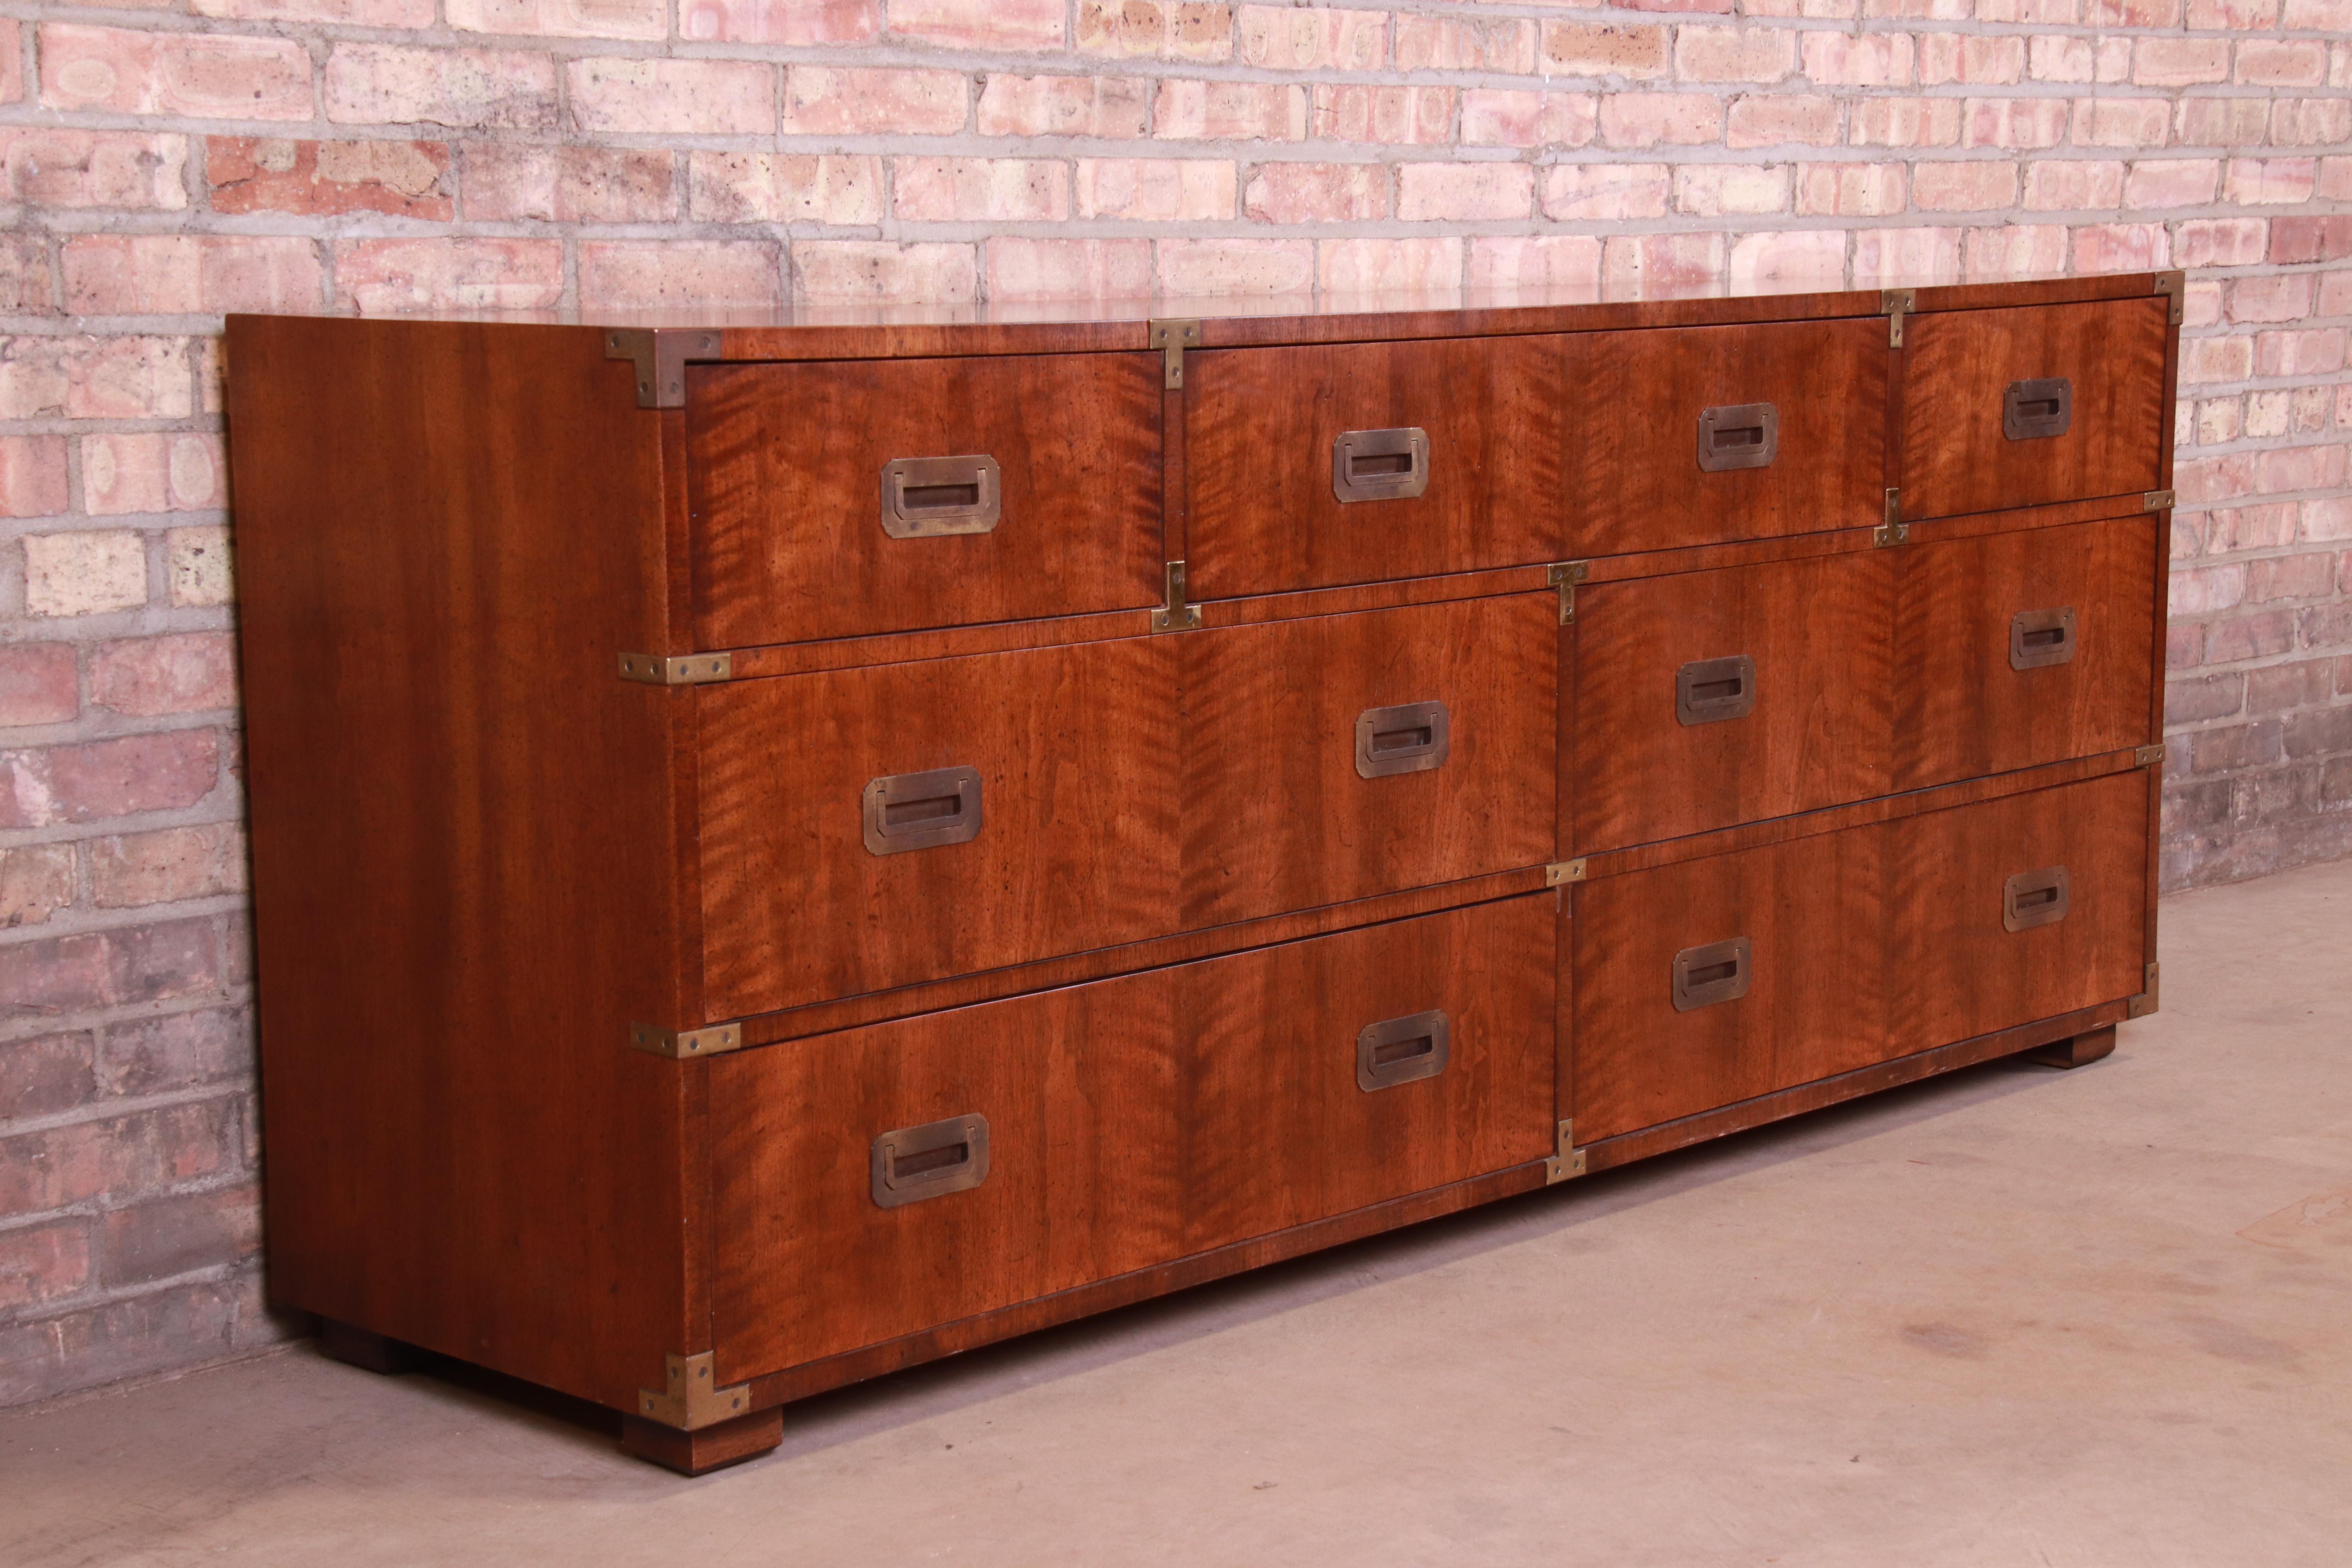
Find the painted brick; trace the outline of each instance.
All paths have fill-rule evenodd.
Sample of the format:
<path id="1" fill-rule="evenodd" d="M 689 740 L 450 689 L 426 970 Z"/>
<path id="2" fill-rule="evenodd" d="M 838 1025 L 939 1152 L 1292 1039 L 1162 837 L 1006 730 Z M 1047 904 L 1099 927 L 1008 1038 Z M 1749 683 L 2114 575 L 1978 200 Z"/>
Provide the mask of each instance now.
<path id="1" fill-rule="evenodd" d="M 338 123 L 368 124 L 428 123 L 475 129 L 551 130 L 556 125 L 558 99 L 556 60 L 549 55 L 522 51 L 407 47 L 379 44 L 341 43 L 331 53 L 324 70 L 326 119 Z"/>
<path id="2" fill-rule="evenodd" d="M 1454 89 L 1436 87 L 1384 87 L 1328 83 L 1317 85 L 1313 94 L 1312 132 L 1318 138 L 1396 145 L 1436 145 L 1451 141 L 1454 118 Z"/>
<path id="3" fill-rule="evenodd" d="M 1283 225 L 1372 220 L 1389 216 L 1391 174 L 1386 165 L 1363 163 L 1272 163 L 1253 166 L 1242 197 L 1244 216 L 1257 221 Z"/>
<path id="4" fill-rule="evenodd" d="M 1601 142 L 1609 147 L 1641 150 L 1664 145 L 1696 145 L 1717 141 L 1722 134 L 1724 111 L 1722 101 L 1708 94 L 1623 92 L 1605 95 L 1601 100 L 1599 124 Z"/>
<path id="5" fill-rule="evenodd" d="M 69 721 L 79 713 L 76 652 L 73 644 L 58 642 L 0 642 L 0 728 L 51 724 Z"/>
<path id="6" fill-rule="evenodd" d="M 64 513 L 68 504 L 67 448 L 64 437 L 52 436 L 0 436 L 0 516 L 14 518 L 40 517 Z M 43 613 L 29 606 L 28 613 Z"/>
<path id="7" fill-rule="evenodd" d="M 1724 144 L 1736 150 L 1790 145 L 1832 146 L 1839 143 L 1842 134 L 1840 106 L 1836 100 L 1824 97 L 1750 94 L 1733 100 L 1728 111 Z"/>
<path id="8" fill-rule="evenodd" d="M 1599 296 L 1603 243 L 1599 237 L 1547 235 L 1531 237 L 1481 237 L 1471 239 L 1465 260 L 1465 286 L 1478 290 L 1559 290 L 1587 298 Z M 1548 171 L 1548 183 L 1556 171 Z"/>
<path id="9" fill-rule="evenodd" d="M 1385 11 L 1244 5 L 1237 9 L 1238 62 L 1264 69 L 1368 71 L 1380 69 L 1386 61 L 1388 15 Z"/>
<path id="10" fill-rule="evenodd" d="M 235 822 L 95 838 L 85 847 L 94 902 L 102 908 L 131 908 L 245 891 L 247 852 L 242 832 Z"/>
<path id="11" fill-rule="evenodd" d="M 1558 221 L 1590 222 L 1620 222 L 1663 217 L 1670 201 L 1670 169 L 1664 164 L 1601 163 L 1578 164 L 1558 164 L 1546 169 L 1541 199 L 1544 216 Z"/>
<path id="12" fill-rule="evenodd" d="M 887 15 L 892 35 L 948 47 L 1011 51 L 1035 51 L 1055 48 L 1066 41 L 1064 0 L 890 0 Z"/>
<path id="13" fill-rule="evenodd" d="M 287 39 L 47 24 L 39 28 L 42 106 L 55 110 L 227 120 L 310 120 L 314 110 L 309 56 L 299 43 Z"/>
<path id="14" fill-rule="evenodd" d="M 572 119 L 582 130 L 609 133 L 739 135 L 770 132 L 776 128 L 773 71 L 765 63 L 629 58 L 573 60 L 564 68 Z M 957 125 L 962 123 L 959 100 Z"/>
<path id="15" fill-rule="evenodd" d="M 85 1104 L 95 1096 L 95 1038 L 89 1031 L 82 1030 L 0 1042 L 0 1104 L 9 1107 L 13 1118 L 26 1119 L 55 1114 Z"/>
<path id="16" fill-rule="evenodd" d="M 667 37 L 668 28 L 667 6 L 663 0 L 443 0 L 447 25 L 459 31 L 577 38 L 596 37 L 658 41 Z"/>
<path id="17" fill-rule="evenodd" d="M 92 1258 L 87 1220 L 75 1218 L 0 1231 L 0 1310 L 36 1306 L 80 1292 L 90 1283 Z"/>
<path id="18" fill-rule="evenodd" d="M 1525 148 L 1555 147 L 1572 149 L 1589 145 L 1598 132 L 1599 100 L 1587 93 L 1469 88 L 1462 93 L 1460 139 L 1464 145 L 1503 145 Z"/>
<path id="19" fill-rule="evenodd" d="M 113 207 L 156 211 L 179 211 L 189 205 L 184 173 L 188 160 L 188 140 L 183 135 L 11 127 L 0 130 L 0 187 L 8 202 L 69 209 Z"/>
<path id="20" fill-rule="evenodd" d="M 1791 204 L 1791 174 L 1787 166 L 1693 164 L 1676 167 L 1674 181 L 1674 207 L 1678 212 L 1701 217 L 1787 213 Z"/>
<path id="21" fill-rule="evenodd" d="M 982 136 L 1080 136 L 1108 139 L 1141 137 L 1149 132 L 1152 115 L 1153 84 L 1141 79 L 1060 76 L 1023 77 L 991 73 L 977 102 L 976 130 Z M 935 97 L 944 93 L 950 79 L 940 72 L 925 91 Z M 1180 84 L 1162 83 L 1160 91 L 1163 124 L 1171 109 L 1169 89 Z M 1203 123 L 1207 119 L 1206 91 L 1181 96 L 1198 100 Z M 1181 86 L 1205 90 L 1212 83 L 1192 82 Z M 953 87 L 959 104 L 962 89 L 959 78 Z M 934 103 L 932 111 L 942 119 L 946 110 Z M 1304 116 L 1302 98 L 1299 114 L 1302 134 Z M 788 110 L 787 130 L 793 129 Z"/>
<path id="22" fill-rule="evenodd" d="M 1152 242 L 1146 239 L 1081 239 L 998 237 L 986 242 L 988 296 L 992 300 L 1052 300 L 1132 299 L 1150 295 L 1154 282 Z"/>
<path id="23" fill-rule="evenodd" d="M 147 602 L 146 543 L 138 533 L 119 530 L 68 531 L 27 536 L 24 541 L 26 613 L 35 616 L 71 616 L 134 608 Z M 61 497 L 52 510 L 64 509 Z"/>
<path id="24" fill-rule="evenodd" d="M 1318 244 L 1317 289 L 1329 295 L 1393 296 L 1397 294 L 1449 294 L 1461 286 L 1464 240 L 1457 237 L 1400 239 L 1356 238 L 1324 240 Z"/>
<path id="25" fill-rule="evenodd" d="M 1402 15 L 1396 16 L 1392 62 L 1396 70 L 1452 70 L 1527 74 L 1536 69 L 1538 30 L 1536 21 L 1515 19 L 1473 19 Z"/>
<path id="26" fill-rule="evenodd" d="M 1912 205 L 1927 211 L 1982 211 L 2015 205 L 2019 193 L 2019 172 L 2016 164 L 2002 161 L 1927 161 L 1915 165 L 1911 182 Z"/>
<path id="27" fill-rule="evenodd" d="M 171 604 L 179 607 L 215 606 L 229 603 L 234 587 L 228 530 L 219 526 L 196 526 L 169 530 L 166 534 L 166 571 Z"/>
<path id="28" fill-rule="evenodd" d="M 226 505 L 226 458 L 221 437 L 203 432 L 107 433 L 79 437 L 85 507 L 93 516 L 211 510 Z"/>
<path id="29" fill-rule="evenodd" d="M 901 220 L 919 222 L 1037 222 L 1066 219 L 1071 210 L 1068 165 L 1055 160 L 902 157 L 893 160 L 894 215 Z"/>
<path id="30" fill-rule="evenodd" d="M 1397 216 L 1405 221 L 1494 221 L 1528 217 L 1533 211 L 1534 169 L 1522 163 L 1407 163 L 1398 166 Z"/>
<path id="31" fill-rule="evenodd" d="M 70 844 L 32 844 L 0 850 L 0 930 L 45 923 L 53 912 L 74 902 L 77 847 Z M 15 1101 L 0 1098 L 0 1107 L 6 1107 L 11 1115 L 28 1114 L 16 1109 Z M 0 1068 L 0 1089 L 7 1084 L 5 1067 Z"/>
<path id="32" fill-rule="evenodd" d="M 668 221 L 679 216 L 674 157 L 669 152 L 577 145 L 482 142 L 463 147 L 463 207 L 468 220 L 495 222 L 647 223 Z"/>
<path id="33" fill-rule="evenodd" d="M 1538 68 L 1547 76 L 1622 79 L 1632 82 L 1665 77 L 1671 68 L 1668 28 L 1653 26 L 1599 26 L 1548 20 L 1541 24 Z"/>
<path id="34" fill-rule="evenodd" d="M 798 46 L 861 43 L 874 38 L 882 28 L 880 0 L 679 0 L 678 36 L 694 42 L 768 44 Z"/>
<path id="35" fill-rule="evenodd" d="M 1171 79 L 1160 82 L 1150 117 L 1151 135 L 1163 139 L 1234 141 L 1298 141 L 1307 134 L 1310 99 L 1304 88 L 1260 83 Z"/>
<path id="36" fill-rule="evenodd" d="M 1899 163 L 1809 163 L 1797 165 L 1794 190 L 1795 211 L 1801 216 L 1884 216 L 1902 213 L 1908 204 L 1906 167 Z"/>
<path id="37" fill-rule="evenodd" d="M 1127 58 L 1146 58 L 1220 62 L 1232 58 L 1234 27 L 1231 5 L 1220 4 L 1193 4 L 1163 0 L 1078 0 L 1076 43 L 1082 54 Z"/>
<path id="38" fill-rule="evenodd" d="M 1234 164 L 1220 159 L 1080 159 L 1074 171 L 1077 212 L 1082 216 L 1150 222 L 1224 221 L 1235 216 L 1237 175 Z"/>
<path id="39" fill-rule="evenodd" d="M 1201 238 L 1162 241 L 1158 249 L 1158 287 L 1171 296 L 1239 296 L 1305 293 L 1312 288 L 1316 275 L 1312 242 L 1298 240 Z"/>
<path id="40" fill-rule="evenodd" d="M 770 241 L 584 241 L 579 248 L 579 296 L 583 308 L 615 310 L 677 309 L 693 306 L 757 310 L 775 307 L 783 301 L 782 247 Z"/>
<path id="41" fill-rule="evenodd" d="M 694 218 L 705 222 L 767 223 L 809 222 L 837 226 L 878 225 L 882 216 L 883 179 L 879 157 L 850 154 L 792 154 L 696 151 L 688 169 L 689 204 Z"/>
<path id="42" fill-rule="evenodd" d="M 101 315 L 246 312 L 299 313 L 317 311 L 323 303 L 324 272 L 316 242 L 307 237 L 268 236 L 89 235 L 69 238 L 60 250 L 67 309 L 78 313 Z"/>
<path id="43" fill-rule="evenodd" d="M 794 241 L 791 253 L 793 301 L 807 303 L 919 299 L 950 304 L 968 303 L 976 298 L 978 284 L 977 256 L 971 245 L 939 243 L 897 244 L 884 241 Z"/>
<path id="44" fill-rule="evenodd" d="M 368 212 L 429 220 L 446 220 L 453 216 L 449 174 L 453 158 L 446 142 L 386 140 L 321 142 L 268 138 L 210 137 L 205 142 L 205 172 L 212 210 L 226 214 L 266 212 L 320 216 Z"/>
<path id="45" fill-rule="evenodd" d="M 337 295 L 365 312 L 425 309 L 538 309 L 558 304 L 562 295 L 562 246 L 556 240 L 433 237 L 338 241 L 333 264 Z"/>

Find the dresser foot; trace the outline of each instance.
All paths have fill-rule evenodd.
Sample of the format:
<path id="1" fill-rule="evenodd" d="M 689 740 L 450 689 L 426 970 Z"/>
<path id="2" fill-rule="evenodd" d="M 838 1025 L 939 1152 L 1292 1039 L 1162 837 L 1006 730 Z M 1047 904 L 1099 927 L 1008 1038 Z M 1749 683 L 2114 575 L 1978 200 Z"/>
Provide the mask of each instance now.
<path id="1" fill-rule="evenodd" d="M 2094 1062 L 2111 1054 L 2116 1045 L 2116 1027 L 2109 1026 L 2025 1052 L 2028 1058 L 2038 1063 L 2070 1069 Z"/>
<path id="2" fill-rule="evenodd" d="M 770 1408 L 687 1432 L 638 1415 L 624 1415 L 623 1446 L 626 1452 L 688 1477 L 697 1476 L 770 1452 L 781 1444 L 782 1436 L 782 1407 Z"/>
<path id="3" fill-rule="evenodd" d="M 379 1374 L 396 1375 L 412 1369 L 415 1354 L 407 1343 L 331 1319 L 321 1319 L 320 1348 L 329 1357 Z"/>

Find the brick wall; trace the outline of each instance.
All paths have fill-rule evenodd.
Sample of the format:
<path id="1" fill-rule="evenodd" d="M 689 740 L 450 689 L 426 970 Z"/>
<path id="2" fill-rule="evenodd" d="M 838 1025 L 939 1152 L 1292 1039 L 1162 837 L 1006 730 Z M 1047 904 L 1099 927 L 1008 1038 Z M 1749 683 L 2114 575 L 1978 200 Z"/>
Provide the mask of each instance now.
<path id="1" fill-rule="evenodd" d="M 1049 0 L 0 0 L 0 1405 L 236 1352 L 282 1333 L 257 1305 L 255 1119 L 218 323 L 222 311 L 700 304 L 1609 281 L 1777 279 L 1831 286 L 2168 267 L 2191 269 L 2179 437 L 2168 880 L 2178 886 L 2352 851 L 2352 0 L 1643 0 L 1618 8 L 1411 0 L 1388 9 Z"/>

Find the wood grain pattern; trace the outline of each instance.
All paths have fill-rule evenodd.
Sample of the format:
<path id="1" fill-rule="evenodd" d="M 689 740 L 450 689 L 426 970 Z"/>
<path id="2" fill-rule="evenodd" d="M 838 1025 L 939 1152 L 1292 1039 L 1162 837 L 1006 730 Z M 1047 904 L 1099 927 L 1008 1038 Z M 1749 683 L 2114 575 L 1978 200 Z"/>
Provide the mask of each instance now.
<path id="1" fill-rule="evenodd" d="M 1871 525 L 1882 515 L 1887 362 L 1884 317 L 1870 320 L 1571 335 L 1565 338 L 1566 384 L 1574 389 L 1575 413 L 1568 430 L 1570 493 L 1563 553 L 1588 556 Z M 1710 407 L 1769 402 L 1779 412 L 1778 456 L 1768 468 L 1706 472 L 1697 466 L 1699 416 Z"/>
<path id="2" fill-rule="evenodd" d="M 229 385 L 268 1172 L 270 1299 L 624 1409 L 661 1379 L 664 1352 L 698 1350 L 687 1309 L 687 1081 L 675 1066 L 619 1047 L 629 1021 L 669 1019 L 683 1004 L 666 934 L 677 918 L 669 747 L 681 694 L 616 682 L 614 648 L 666 644 L 661 423 L 634 406 L 628 365 L 606 361 L 589 329 L 232 317 Z"/>
<path id="3" fill-rule="evenodd" d="M 687 379 L 696 538 L 696 635 L 702 647 L 716 648 L 1147 606 L 1161 601 L 1159 360 L 1142 353 L 696 367 Z M 892 539 L 880 527 L 880 473 L 896 458 L 992 455 L 1003 470 L 1002 518 L 986 533 Z"/>
<path id="4" fill-rule="evenodd" d="M 2170 330 L 2164 298 L 2153 296 L 2112 302 L 1920 314 L 1907 322 L 1903 458 L 1899 481 L 1905 517 L 1926 518 L 2154 489 L 2169 435 L 2169 404 L 2164 401 L 2163 369 Z M 2073 382 L 2073 418 L 2066 435 L 2010 441 L 2001 427 L 2004 393 L 2013 381 L 2066 376 Z"/>
<path id="5" fill-rule="evenodd" d="M 1556 595 L 1541 593 L 1202 632 L 1177 639 L 1182 660 L 1182 924 L 1190 929 L 1540 864 L 1554 858 Z M 1441 700 L 1450 710 L 1450 755 L 1433 769 L 1364 779 L 1356 768 L 1356 720 L 1366 709 Z"/>
<path id="6" fill-rule="evenodd" d="M 707 1021 L 711 1022 L 1165 934 L 1177 928 L 1177 638 L 1160 637 L 694 688 L 702 746 L 701 846 Z M 862 838 L 862 792 L 874 777 L 971 765 L 982 774 L 983 826 L 971 841 L 885 855 L 870 853 Z"/>
<path id="7" fill-rule="evenodd" d="M 2146 739 L 2151 670 L 2147 649 L 2164 591 L 2154 552 L 2155 519 L 2144 515 L 2117 521 L 1992 535 L 1903 551 L 1894 620 L 1894 789 L 1904 790 L 2137 746 Z M 2076 653 L 2065 663 L 2018 670 L 2010 662 L 2010 621 L 2020 612 L 2061 608 L 2076 611 Z"/>
<path id="8" fill-rule="evenodd" d="M 1586 586 L 1578 595 L 1576 716 L 1572 738 L 1577 815 L 1570 853 L 1580 855 L 1818 808 L 1887 791 L 1893 705 L 1889 638 L 1895 552 L 1869 551 L 1784 563 L 1705 571 Z M 1755 660 L 1755 709 L 1744 717 L 1685 725 L 1676 716 L 1676 672 L 1688 662 L 1744 655 Z"/>
<path id="9" fill-rule="evenodd" d="M 712 1060 L 714 1143 L 721 1229 L 716 1333 L 721 1383 L 804 1363 L 1540 1158 L 1551 1146 L 1553 908 L 1538 895 Z M 991 1170 L 978 1187 L 885 1209 L 871 1202 L 867 1147 L 880 1131 L 977 1111 L 990 1121 Z M 1452 1059 L 1438 1076 L 1369 1093 L 1356 1085 L 1356 1036 L 1363 1025 L 1434 1007 L 1452 1017 Z"/>
<path id="10" fill-rule="evenodd" d="M 1567 395 L 1558 338 L 1535 337 L 1197 352 L 1187 355 L 1188 559 L 1193 595 L 1207 599 L 1486 569 L 1558 559 L 1563 481 L 1561 434 Z M 1340 503 L 1333 490 L 1333 444 L 1344 431 L 1423 427 L 1431 444 L 1427 490 L 1415 498 Z"/>

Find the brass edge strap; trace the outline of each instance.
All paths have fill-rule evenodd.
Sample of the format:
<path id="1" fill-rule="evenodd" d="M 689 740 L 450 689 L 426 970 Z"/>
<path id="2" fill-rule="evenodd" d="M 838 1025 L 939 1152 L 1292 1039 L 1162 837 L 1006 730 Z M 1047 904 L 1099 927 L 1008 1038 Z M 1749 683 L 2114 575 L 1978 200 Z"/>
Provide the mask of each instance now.
<path id="1" fill-rule="evenodd" d="M 716 360 L 721 351 L 721 334 L 716 331 L 688 329 L 608 329 L 604 335 L 604 357 L 609 360 L 626 359 L 635 362 L 636 403 L 640 408 L 683 408 L 685 405 L 685 367 L 689 362 Z"/>

